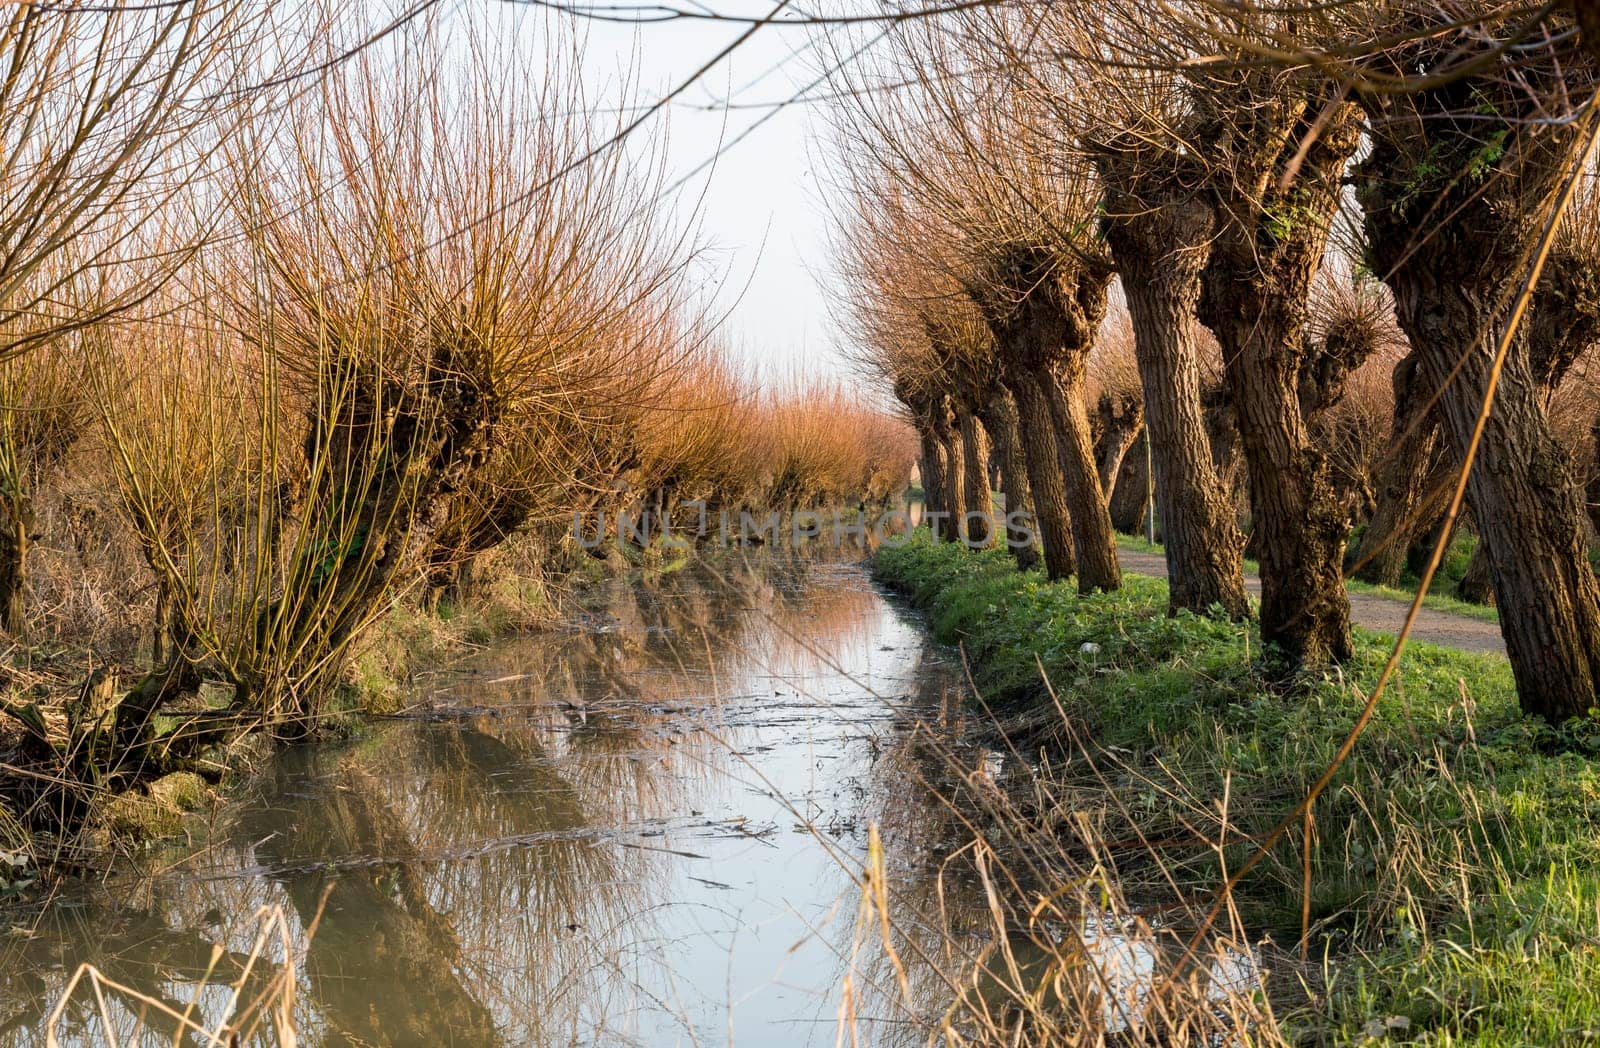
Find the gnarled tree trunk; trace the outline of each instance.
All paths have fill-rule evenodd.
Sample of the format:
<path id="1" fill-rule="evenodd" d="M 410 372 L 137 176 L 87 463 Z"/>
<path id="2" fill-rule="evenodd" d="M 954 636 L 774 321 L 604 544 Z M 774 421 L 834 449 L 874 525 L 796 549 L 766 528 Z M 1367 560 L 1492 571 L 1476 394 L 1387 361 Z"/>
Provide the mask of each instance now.
<path id="1" fill-rule="evenodd" d="M 1154 475 L 1154 495 L 1162 529 L 1169 579 L 1169 610 L 1204 611 L 1219 604 L 1231 618 L 1247 617 L 1250 610 L 1242 572 L 1243 540 L 1215 471 L 1201 403 L 1199 358 L 1192 322 L 1216 215 L 1209 202 L 1185 186 L 1175 170 L 1164 175 L 1136 156 L 1120 152 L 1103 155 L 1100 163 L 1109 183 L 1104 228 L 1118 265 L 1133 326 Z"/>
<path id="2" fill-rule="evenodd" d="M 1527 95 L 1553 86 L 1555 63 L 1531 63 L 1516 87 L 1489 75 L 1396 98 L 1369 98 L 1374 117 L 1373 149 L 1361 165 L 1358 189 L 1365 215 L 1371 261 L 1393 292 L 1398 318 L 1428 379 L 1442 390 L 1437 412 L 1458 461 L 1473 452 L 1466 490 L 1493 580 L 1502 631 L 1523 710 L 1555 721 L 1583 715 L 1600 703 L 1600 589 L 1587 557 L 1587 524 L 1582 493 L 1546 416 L 1539 364 L 1524 337 L 1512 343 L 1497 374 L 1496 357 L 1508 309 L 1527 270 L 1524 248 L 1539 233 L 1551 194 L 1576 161 L 1577 129 L 1509 122 L 1528 106 Z M 1417 186 L 1420 157 L 1450 173 L 1483 158 L 1481 131 L 1427 118 L 1459 112 L 1463 91 L 1506 118 L 1488 176 L 1468 184 L 1447 178 Z M 1573 77 L 1593 78 L 1593 65 L 1570 53 L 1561 57 L 1563 90 Z M 1417 45 L 1425 62 L 1450 40 Z M 1420 239 L 1411 235 L 1426 218 L 1431 235 Z M 1479 415 L 1486 403 L 1489 409 L 1478 441 Z"/>
<path id="3" fill-rule="evenodd" d="M 1492 408 L 1468 476 L 1468 493 L 1499 606 L 1501 626 L 1524 710 L 1558 720 L 1585 714 L 1596 702 L 1600 671 L 1600 592 L 1587 558 L 1584 506 L 1579 487 L 1549 426 L 1538 388 L 1524 354 L 1514 348 L 1495 390 Z M 1480 406 L 1487 392 L 1503 301 L 1502 296 L 1483 297 L 1418 270 L 1428 265 L 1426 258 L 1405 266 L 1392 280 L 1401 319 L 1424 363 L 1441 375 L 1460 362 L 1463 366 L 1440 400 L 1446 429 L 1459 454 L 1470 446 Z"/>
<path id="4" fill-rule="evenodd" d="M 1467 570 L 1456 587 L 1456 596 L 1467 602 L 1488 606 L 1494 605 L 1494 591 L 1489 558 L 1486 545 L 1480 538 L 1469 559 Z"/>
<path id="5" fill-rule="evenodd" d="M 1085 354 L 1066 357 L 1056 370 L 1035 375 L 1051 412 L 1068 500 L 1072 512 L 1080 591 L 1113 590 L 1121 587 L 1121 574 L 1106 493 L 1100 484 L 1086 406 Z"/>
<path id="6" fill-rule="evenodd" d="M 1147 446 L 1148 430 L 1142 427 L 1129 454 L 1124 458 L 1109 501 L 1114 529 L 1125 534 L 1140 535 L 1145 532 L 1150 499 L 1149 494 L 1149 464 L 1153 456 Z"/>
<path id="7" fill-rule="evenodd" d="M 1355 109 L 1344 105 L 1324 121 L 1321 104 L 1307 99 L 1247 92 L 1238 100 L 1251 106 L 1247 116 L 1231 114 L 1222 135 L 1234 153 L 1235 169 L 1220 164 L 1210 175 L 1222 219 L 1203 278 L 1199 315 L 1221 343 L 1228 396 L 1234 410 L 1250 483 L 1253 547 L 1262 566 L 1261 636 L 1286 668 L 1321 665 L 1348 657 L 1352 651 L 1349 602 L 1341 570 L 1348 522 L 1331 483 L 1327 460 L 1312 441 L 1300 389 L 1309 349 L 1304 331 L 1309 290 L 1322 258 L 1329 224 L 1337 205 L 1342 169 L 1360 141 Z M 1288 189 L 1282 183 L 1293 159 L 1299 160 Z"/>
<path id="8" fill-rule="evenodd" d="M 1433 473 L 1438 432 L 1437 415 L 1423 413 L 1433 395 L 1433 388 L 1420 378 L 1415 357 L 1408 356 L 1396 364 L 1391 378 L 1395 401 L 1390 446 L 1381 469 L 1377 502 L 1356 554 L 1355 576 L 1374 585 L 1396 586 L 1400 582 L 1413 536 L 1444 509 L 1443 501 L 1430 511 L 1425 503 Z"/>
<path id="9" fill-rule="evenodd" d="M 1031 376 L 1008 373 L 1004 382 L 1017 411 L 1017 433 L 1023 454 L 1037 530 L 1043 551 L 1047 575 L 1052 580 L 1070 577 L 1075 570 L 1073 531 L 1056 445 L 1054 425 L 1047 402 Z"/>
<path id="10" fill-rule="evenodd" d="M 8 496 L 0 494 L 0 630 L 20 636 L 26 628 L 27 557 L 32 523 L 32 515 L 27 495 L 18 490 Z"/>
<path id="11" fill-rule="evenodd" d="M 985 433 L 974 413 L 961 409 L 956 417 L 962 448 L 965 505 L 963 511 L 963 524 L 968 544 L 976 548 L 986 547 L 994 541 L 993 512 L 993 499 L 987 470 L 988 448 Z"/>
<path id="12" fill-rule="evenodd" d="M 941 540 L 945 537 L 944 530 L 947 521 L 948 507 L 946 450 L 929 422 L 919 422 L 917 428 L 921 451 L 920 461 L 924 494 L 924 505 L 934 537 Z"/>
<path id="13" fill-rule="evenodd" d="M 947 402 L 942 397 L 934 418 L 934 428 L 940 443 L 945 464 L 945 509 L 950 517 L 939 533 L 943 541 L 958 542 L 963 540 L 961 518 L 966 504 L 965 475 L 961 433 L 952 420 Z"/>
<path id="14" fill-rule="evenodd" d="M 1012 244 L 997 252 L 987 285 L 972 295 L 998 344 L 1003 382 L 1017 403 L 1032 488 L 1044 538 L 1046 558 L 1052 578 L 1058 577 L 1060 554 L 1052 549 L 1060 523 L 1069 524 L 1080 593 L 1119 588 L 1120 573 L 1105 495 L 1099 484 L 1084 401 L 1083 370 L 1105 312 L 1111 269 L 1076 257 L 1064 258 L 1032 244 Z M 1053 469 L 1043 461 L 1043 428 L 1055 453 Z M 1060 490 L 1060 517 L 1052 504 Z"/>
<path id="15" fill-rule="evenodd" d="M 1110 500 L 1113 493 L 1125 458 L 1138 439 L 1143 427 L 1143 400 L 1132 391 L 1124 391 L 1116 395 L 1108 391 L 1102 393 L 1097 401 L 1092 425 L 1095 435 L 1097 470 L 1102 489 Z"/>
<path id="16" fill-rule="evenodd" d="M 1004 389 L 996 389 L 979 410 L 981 423 L 992 439 L 1001 474 L 1001 488 L 1004 498 L 1006 542 L 1020 569 L 1026 571 L 1036 566 L 1040 556 L 1036 530 L 1031 527 L 1023 527 L 1020 514 L 1033 515 L 1026 460 L 1017 429 L 1017 413 L 1013 401 Z"/>

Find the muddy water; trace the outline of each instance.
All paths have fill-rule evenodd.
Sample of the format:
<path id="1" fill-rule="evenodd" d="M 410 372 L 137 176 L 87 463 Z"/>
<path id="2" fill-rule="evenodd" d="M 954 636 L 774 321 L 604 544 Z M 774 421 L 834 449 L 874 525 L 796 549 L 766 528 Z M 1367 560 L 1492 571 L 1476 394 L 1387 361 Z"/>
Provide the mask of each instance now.
<path id="1" fill-rule="evenodd" d="M 223 986 L 201 987 L 215 945 L 224 949 L 213 983 L 228 983 L 252 949 L 259 906 L 286 913 L 299 977 L 295 1024 L 302 1044 L 479 1045 L 832 1045 L 860 894 L 846 870 L 859 867 L 868 822 L 892 813 L 899 792 L 881 757 L 915 715 L 932 715 L 954 673 L 913 622 L 874 590 L 861 568 L 771 554 L 755 561 L 691 567 L 662 579 L 619 585 L 602 611 L 567 631 L 497 644 L 462 664 L 425 673 L 407 712 L 351 740 L 291 749 L 252 777 L 193 843 L 155 856 L 145 876 L 90 892 L 22 922 L 0 949 L 0 1045 L 43 1044 L 47 1012 L 69 973 L 85 960 L 145 997 L 215 1015 L 227 1004 Z M 55 1028 L 64 1043 L 128 1043 L 144 1011 L 144 1043 L 173 1043 L 170 1025 L 132 996 L 110 992 L 106 1007 L 75 1006 Z"/>

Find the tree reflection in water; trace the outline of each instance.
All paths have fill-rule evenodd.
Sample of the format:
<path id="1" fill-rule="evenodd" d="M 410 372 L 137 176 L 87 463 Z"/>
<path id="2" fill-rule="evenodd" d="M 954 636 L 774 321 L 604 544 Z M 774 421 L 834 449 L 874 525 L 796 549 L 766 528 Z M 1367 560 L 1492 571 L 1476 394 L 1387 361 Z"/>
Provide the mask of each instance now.
<path id="1" fill-rule="evenodd" d="M 377 725 L 361 739 L 301 747 L 278 755 L 223 812 L 212 847 L 157 862 L 177 868 L 84 899 L 80 922 L 53 920 L 0 956 L 0 1044 L 42 1044 L 42 1016 L 76 961 L 88 958 L 155 996 L 187 1003 L 214 941 L 237 953 L 248 934 L 244 918 L 262 904 L 283 904 L 308 925 L 328 891 L 317 934 L 304 949 L 298 1019 L 303 1044 L 425 1045 L 686 1043 L 686 1029 L 747 1031 L 735 1039 L 764 1044 L 832 1044 L 839 966 L 824 926 L 836 913 L 849 920 L 851 881 L 790 815 L 791 803 L 858 846 L 866 776 L 895 711 L 878 696 L 902 693 L 922 664 L 918 630 L 886 605 L 856 568 L 773 550 L 747 562 L 730 559 L 616 586 L 596 628 L 502 642 L 456 670 L 404 717 Z M 173 1043 L 152 1029 L 146 1043 Z"/>

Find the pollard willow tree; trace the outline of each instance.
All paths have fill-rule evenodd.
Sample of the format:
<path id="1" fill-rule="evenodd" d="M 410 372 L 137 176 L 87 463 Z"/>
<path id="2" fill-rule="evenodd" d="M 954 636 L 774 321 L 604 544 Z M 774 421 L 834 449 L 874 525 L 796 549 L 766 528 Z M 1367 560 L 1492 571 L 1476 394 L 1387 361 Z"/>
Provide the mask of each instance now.
<path id="1" fill-rule="evenodd" d="M 1026 523 L 1032 503 L 1015 405 L 1000 378 L 1001 359 L 993 333 L 954 275 L 955 262 L 940 250 L 958 240 L 953 234 L 931 235 L 940 228 L 936 216 L 912 209 L 905 192 L 886 186 L 880 193 L 849 195 L 850 206 L 839 215 L 834 254 L 842 285 L 840 323 L 855 347 L 854 362 L 869 379 L 887 382 L 921 434 L 924 484 L 930 509 L 964 517 L 968 543 L 983 545 L 995 537 L 986 442 L 999 466 L 1006 511 L 1005 539 L 1021 571 L 1031 569 L 1040 559 L 1036 531 Z M 954 404 L 961 437 L 964 513 L 950 506 L 953 489 L 946 481 L 950 452 L 933 431 L 931 403 L 942 394 Z M 942 517 L 933 528 L 942 537 L 955 537 Z M 991 527 L 976 533 L 973 523 Z"/>
<path id="2" fill-rule="evenodd" d="M 1086 363 L 1105 312 L 1112 266 L 1092 227 L 1097 195 L 1090 171 L 1056 163 L 1036 101 L 962 51 L 975 46 L 950 31 L 957 26 L 931 18 L 892 33 L 886 69 L 844 78 L 846 102 L 839 107 L 845 163 L 872 168 L 939 218 L 951 275 L 965 291 L 994 336 L 1000 359 L 1000 380 L 1017 408 L 1018 429 L 1047 569 L 1053 579 L 1076 573 L 1081 592 L 1118 588 L 1121 578 L 1106 496 L 1097 471 L 1086 402 Z M 876 90 L 886 83 L 901 85 L 896 91 Z"/>
<path id="3" fill-rule="evenodd" d="M 1364 209 L 1372 268 L 1393 291 L 1398 317 L 1429 387 L 1439 390 L 1438 415 L 1457 462 L 1472 457 L 1466 491 L 1490 564 L 1500 619 L 1523 710 L 1555 720 L 1588 714 L 1600 701 L 1600 591 L 1586 554 L 1587 537 L 1582 490 L 1549 426 L 1537 361 L 1517 313 L 1522 291 L 1552 238 L 1569 182 L 1579 177 L 1595 134 L 1596 113 L 1591 104 L 1574 115 L 1569 107 L 1595 97 L 1595 56 L 1579 42 L 1569 19 L 1547 9 L 1538 17 L 1455 23 L 1421 4 L 1387 6 L 1379 37 L 1398 29 L 1404 42 L 1371 58 L 1372 74 L 1406 82 L 1403 91 L 1367 91 L 1372 149 L 1359 168 L 1358 192 Z"/>
<path id="4" fill-rule="evenodd" d="M 1320 92 L 1294 75 L 1241 70 L 1204 79 L 1193 91 L 1199 112 L 1197 134 L 1208 158 L 1208 179 L 1220 220 L 1204 274 L 1198 315 L 1221 343 L 1228 396 L 1233 405 L 1250 484 L 1254 547 L 1262 568 L 1261 633 L 1291 667 L 1316 666 L 1348 657 L 1352 650 L 1349 603 L 1341 570 L 1348 523 L 1330 483 L 1327 460 L 1313 441 L 1309 418 L 1327 403 L 1327 391 L 1302 389 L 1312 350 L 1306 339 L 1307 301 L 1322 259 L 1345 168 L 1359 141 L 1358 111 L 1331 91 Z"/>
<path id="5" fill-rule="evenodd" d="M 653 185 L 620 152 L 595 153 L 606 129 L 589 119 L 570 53 L 545 64 L 545 80 L 515 90 L 492 87 L 488 76 L 456 95 L 430 75 L 440 65 L 437 39 L 421 30 L 393 41 L 398 53 L 348 63 L 286 109 L 261 109 L 239 152 L 258 161 L 232 167 L 237 236 L 210 244 L 186 285 L 201 294 L 158 304 L 109 344 L 94 387 L 129 524 L 147 547 L 158 582 L 172 594 L 171 644 L 164 659 L 124 694 L 107 691 L 68 750 L 89 757 L 62 779 L 116 786 L 191 763 L 207 746 L 262 727 L 290 737 L 315 729 L 353 648 L 402 591 L 426 577 L 432 552 L 449 538 L 456 503 L 483 495 L 483 479 L 518 440 L 554 432 L 521 424 L 530 408 L 565 413 L 564 431 L 584 437 L 583 401 L 606 402 L 638 381 L 637 368 L 592 374 L 591 339 L 620 334 L 629 316 L 672 297 L 683 285 L 682 245 L 656 224 Z M 195 695 L 204 680 L 224 683 L 232 694 L 220 707 L 197 709 Z M 135 361 L 151 370 L 150 381 L 129 384 L 118 377 Z M 577 462 L 549 448 L 552 465 L 585 465 L 580 445 Z M 223 426 L 217 403 L 231 405 Z"/>
<path id="6" fill-rule="evenodd" d="M 1013 19 L 980 13 L 973 19 L 1013 66 L 1028 72 L 1059 126 L 1056 137 L 1062 151 L 1082 153 L 1076 162 L 1093 164 L 1101 182 L 1100 225 L 1130 313 L 1169 581 L 1169 609 L 1205 612 L 1216 605 L 1236 619 L 1251 613 L 1242 570 L 1243 539 L 1215 470 L 1200 397 L 1201 375 L 1193 315 L 1218 216 L 1196 142 L 1186 141 L 1180 79 L 1168 71 L 1144 71 L 1150 57 L 1139 50 L 1151 43 L 1147 14 L 1102 7 L 1042 5 Z M 1117 17 L 1138 17 L 1139 30 L 1117 25 Z M 1093 63 L 1069 57 L 1092 52 Z"/>
<path id="7" fill-rule="evenodd" d="M 937 273 L 936 237 L 928 237 L 926 225 L 932 217 L 915 212 L 906 195 L 878 180 L 882 172 L 857 171 L 836 219 L 834 258 L 842 291 L 835 319 L 849 335 L 854 365 L 870 380 L 886 382 L 918 437 L 920 470 L 930 528 L 937 539 L 954 542 L 960 538 L 959 519 L 963 511 L 964 463 L 959 446 L 953 446 L 949 409 L 952 382 L 934 347 L 930 274 Z"/>
<path id="8" fill-rule="evenodd" d="M 1114 83 L 1123 66 L 1150 71 L 1154 90 L 1121 89 L 1128 118 L 1095 151 L 1114 175 L 1107 236 L 1120 237 L 1132 270 L 1140 271 L 1127 217 L 1166 200 L 1190 208 L 1177 240 L 1204 252 L 1195 311 L 1221 344 L 1226 399 L 1234 415 L 1251 491 L 1252 540 L 1262 565 L 1261 636 L 1283 668 L 1324 665 L 1351 652 L 1349 608 L 1341 571 L 1346 522 L 1310 424 L 1334 399 L 1351 362 L 1328 368 L 1306 336 L 1307 297 L 1319 270 L 1345 167 L 1359 144 L 1359 109 L 1321 78 L 1259 59 L 1251 47 L 1306 35 L 1293 13 L 1271 7 L 1245 10 L 1199 0 L 1173 6 L 1156 25 L 1142 6 L 1109 4 L 1083 17 L 1056 49 Z M 1121 41 L 1125 54 L 1100 55 L 1090 43 L 1103 38 Z M 1193 267 L 1194 254 L 1179 260 Z"/>
<path id="9" fill-rule="evenodd" d="M 1393 376 L 1395 411 L 1391 432 L 1391 450 L 1384 458 L 1378 502 L 1356 557 L 1356 574 L 1367 582 L 1396 585 L 1418 538 L 1436 525 L 1448 507 L 1459 462 L 1447 445 L 1436 405 L 1438 392 L 1417 356 L 1408 354 L 1395 365 Z M 1533 291 L 1520 337 L 1526 340 L 1530 367 L 1547 403 L 1562 389 L 1579 358 L 1600 342 L 1600 195 L 1594 191 L 1595 165 L 1593 156 L 1573 201 L 1564 211 L 1538 283 Z M 1457 592 L 1465 599 L 1484 604 L 1493 599 L 1486 544 L 1480 543 Z"/>

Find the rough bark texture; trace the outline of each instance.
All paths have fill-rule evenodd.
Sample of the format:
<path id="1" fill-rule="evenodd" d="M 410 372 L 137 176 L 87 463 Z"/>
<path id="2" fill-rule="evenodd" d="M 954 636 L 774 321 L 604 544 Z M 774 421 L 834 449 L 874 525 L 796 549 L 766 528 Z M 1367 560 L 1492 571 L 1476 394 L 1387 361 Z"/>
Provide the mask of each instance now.
<path id="1" fill-rule="evenodd" d="M 1444 508 L 1441 504 L 1434 513 L 1427 513 L 1422 504 L 1437 455 L 1437 416 L 1421 414 L 1434 389 L 1419 376 L 1416 358 L 1407 355 L 1393 370 L 1394 411 L 1389 448 L 1381 468 L 1376 505 L 1355 556 L 1355 576 L 1374 585 L 1396 586 L 1400 582 L 1412 537 Z"/>
<path id="2" fill-rule="evenodd" d="M 1164 156 L 1141 156 L 1133 144 L 1125 151 L 1107 154 L 1100 165 L 1108 183 L 1104 227 L 1119 268 L 1130 315 L 1150 437 L 1156 508 L 1161 522 L 1169 575 L 1169 610 L 1205 611 L 1217 604 L 1233 619 L 1250 615 L 1242 568 L 1243 540 L 1215 471 L 1200 398 L 1200 364 L 1192 324 L 1209 242 L 1216 223 L 1215 211 L 1181 171 L 1165 167 Z"/>
<path id="3" fill-rule="evenodd" d="M 1121 574 L 1106 494 L 1099 481 L 1089 421 L 1085 407 L 1086 387 L 1083 357 L 1075 357 L 1065 361 L 1057 371 L 1037 374 L 1036 379 L 1049 407 L 1057 438 L 1057 448 L 1072 514 L 1080 593 L 1121 588 Z"/>
<path id="4" fill-rule="evenodd" d="M 1109 499 L 1113 494 L 1125 458 L 1138 439 L 1143 427 L 1143 402 L 1141 396 L 1133 390 L 1125 390 L 1118 393 L 1103 392 L 1096 402 L 1095 413 L 1091 421 L 1094 433 L 1097 470 L 1102 489 Z"/>
<path id="5" fill-rule="evenodd" d="M 948 513 L 947 468 L 945 447 L 938 438 L 930 423 L 922 422 L 917 427 L 921 450 L 920 460 L 924 495 L 924 508 L 929 513 Z M 930 526 L 936 539 L 945 539 L 944 528 L 948 518 L 930 517 Z"/>
<path id="6" fill-rule="evenodd" d="M 1515 339 L 1495 380 L 1497 340 L 1526 267 L 1522 251 L 1538 234 L 1545 203 L 1573 162 L 1577 141 L 1575 129 L 1512 123 L 1490 128 L 1451 126 L 1448 115 L 1488 105 L 1494 113 L 1516 114 L 1527 106 L 1526 95 L 1561 79 L 1592 78 L 1592 66 L 1570 53 L 1558 63 L 1529 63 L 1515 88 L 1487 78 L 1471 78 L 1399 99 L 1368 99 L 1378 130 L 1358 180 L 1372 262 L 1394 293 L 1396 313 L 1421 367 L 1443 390 L 1438 408 L 1444 431 L 1459 461 L 1475 449 L 1468 477 L 1468 494 L 1501 611 L 1500 622 L 1523 710 L 1556 721 L 1585 714 L 1600 701 L 1600 591 L 1588 560 L 1583 496 L 1544 411 L 1541 369 L 1526 338 Z M 1485 177 L 1435 183 L 1420 172 L 1469 170 L 1473 163 L 1486 168 Z M 1472 445 L 1484 402 L 1490 409 L 1477 446 Z M 1409 235 L 1430 214 L 1428 238 Z M 1495 152 L 1484 153 L 1484 134 L 1497 133 Z"/>
<path id="7" fill-rule="evenodd" d="M 1600 533 L 1600 417 L 1591 426 L 1591 437 L 1594 442 L 1594 452 L 1595 460 L 1591 467 L 1591 472 L 1585 487 L 1586 508 L 1593 529 Z"/>
<path id="8" fill-rule="evenodd" d="M 32 522 L 27 497 L 18 492 L 13 498 L 0 498 L 0 630 L 19 636 L 25 629 L 25 600 L 27 584 L 26 568 L 30 529 Z"/>
<path id="9" fill-rule="evenodd" d="M 1144 534 L 1149 503 L 1148 464 L 1152 456 L 1147 454 L 1146 443 L 1148 430 L 1142 428 L 1129 452 L 1125 457 L 1111 493 L 1110 506 L 1114 529 L 1125 534 L 1138 535 Z"/>
<path id="10" fill-rule="evenodd" d="M 919 463 L 924 494 L 924 508 L 927 513 L 947 514 L 950 509 L 948 479 L 951 464 L 937 424 L 938 416 L 943 410 L 943 399 L 902 380 L 895 383 L 895 397 L 906 406 L 919 439 L 920 455 Z M 934 537 L 941 540 L 946 539 L 945 528 L 948 517 L 930 517 L 929 521 Z"/>
<path id="11" fill-rule="evenodd" d="M 1099 485 L 1084 399 L 1083 370 L 1105 312 L 1111 269 L 1076 258 L 1063 259 L 1030 245 L 1013 245 L 998 253 L 987 290 L 973 295 L 999 346 L 1003 381 L 1017 402 L 1029 464 L 1030 481 L 1045 538 L 1046 560 L 1052 561 L 1052 532 L 1059 523 L 1046 519 L 1056 486 L 1062 489 L 1062 510 L 1067 512 L 1081 593 L 1119 588 L 1120 574 L 1105 493 Z M 1056 458 L 1053 477 L 1044 476 L 1045 464 L 1036 461 L 1035 428 L 1040 425 L 1051 432 Z"/>
<path id="12" fill-rule="evenodd" d="M 963 540 L 961 517 L 966 504 L 965 473 L 961 434 L 949 412 L 947 402 L 942 401 L 935 417 L 935 431 L 940 441 L 945 469 L 945 509 L 951 516 L 939 533 L 943 541 L 958 542 Z"/>
<path id="13" fill-rule="evenodd" d="M 984 547 L 992 544 L 994 537 L 993 512 L 993 498 L 987 469 L 988 443 L 977 418 L 970 412 L 963 410 L 958 413 L 957 422 L 961 441 L 964 476 L 964 495 L 963 524 L 969 546 Z"/>
<path id="14" fill-rule="evenodd" d="M 1600 678 L 1600 596 L 1587 557 L 1583 500 L 1550 428 L 1526 354 L 1514 349 L 1495 389 L 1493 407 L 1468 478 L 1468 492 L 1493 581 L 1504 636 L 1524 710 L 1558 720 L 1583 714 L 1596 703 L 1596 685 Z M 1446 429 L 1459 455 L 1468 449 L 1489 381 L 1503 297 L 1472 294 L 1445 274 L 1422 273 L 1429 262 L 1407 264 L 1391 278 L 1401 319 L 1424 362 L 1442 374 L 1465 355 L 1462 369 L 1440 401 Z"/>
<path id="15" fill-rule="evenodd" d="M 1376 503 L 1356 558 L 1356 578 L 1379 585 L 1397 585 L 1419 532 L 1446 509 L 1458 467 L 1453 452 L 1444 446 L 1438 413 L 1429 408 L 1437 387 L 1421 376 L 1419 359 L 1412 354 L 1398 363 L 1394 371 L 1395 418 Z M 1575 361 L 1600 338 L 1600 275 L 1591 259 L 1570 249 L 1552 252 L 1530 305 L 1524 329 L 1533 376 L 1547 397 L 1559 388 Z M 1464 600 L 1492 604 L 1487 563 L 1475 560 L 1477 571 L 1459 587 Z"/>
<path id="16" fill-rule="evenodd" d="M 1003 389 L 997 389 L 980 408 L 980 420 L 991 438 L 999 465 L 1006 521 L 1007 544 L 1020 570 L 1030 570 L 1040 559 L 1038 540 L 1033 528 L 1025 529 L 1014 526 L 1011 517 L 1016 510 L 1033 515 L 1026 462 L 1018 431 L 1016 407 L 1011 398 Z"/>
<path id="17" fill-rule="evenodd" d="M 1354 107 L 1341 107 L 1313 134 L 1322 105 L 1271 92 L 1244 98 L 1250 107 L 1228 115 L 1218 133 L 1212 183 L 1222 217 L 1203 279 L 1199 315 L 1221 343 L 1228 395 L 1234 409 L 1250 483 L 1253 547 L 1262 565 L 1261 635 L 1287 669 L 1346 659 L 1352 651 L 1349 602 L 1341 571 L 1348 523 L 1331 484 L 1326 458 L 1313 443 L 1301 399 L 1302 372 L 1307 369 L 1306 301 L 1322 257 L 1344 165 L 1360 141 Z M 1287 165 L 1309 140 L 1289 188 L 1281 188 Z"/>
<path id="18" fill-rule="evenodd" d="M 1008 375 L 1006 386 L 1017 408 L 1019 441 L 1023 454 L 1035 518 L 1035 526 L 1042 548 L 1048 577 L 1053 580 L 1069 577 L 1075 572 L 1073 532 L 1060 465 L 1053 422 L 1048 405 L 1033 378 L 1024 375 Z"/>
<path id="19" fill-rule="evenodd" d="M 1467 602 L 1489 606 L 1494 605 L 1494 591 L 1487 546 L 1480 538 L 1471 555 L 1466 572 L 1456 587 L 1456 596 Z"/>

